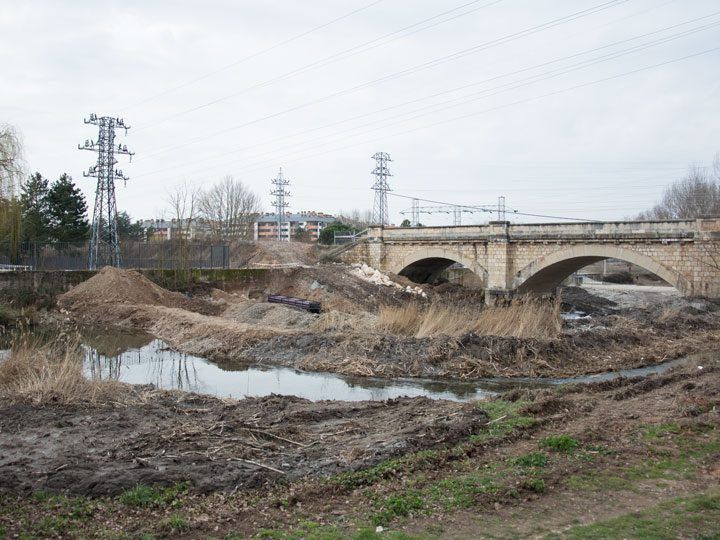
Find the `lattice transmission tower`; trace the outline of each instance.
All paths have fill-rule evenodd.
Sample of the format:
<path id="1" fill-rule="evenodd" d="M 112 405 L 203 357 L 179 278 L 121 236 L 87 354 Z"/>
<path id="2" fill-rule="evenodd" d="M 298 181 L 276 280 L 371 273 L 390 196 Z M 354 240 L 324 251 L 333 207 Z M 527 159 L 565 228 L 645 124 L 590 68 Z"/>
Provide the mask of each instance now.
<path id="1" fill-rule="evenodd" d="M 392 176 L 387 165 L 392 160 L 389 154 L 384 152 L 377 152 L 371 157 L 376 161 L 376 165 L 372 173 L 375 177 L 375 182 L 372 187 L 375 192 L 373 211 L 373 220 L 375 224 L 382 225 L 389 225 L 387 192 L 391 190 L 387 181 L 388 177 Z"/>
<path id="2" fill-rule="evenodd" d="M 83 176 L 97 178 L 96 190 L 92 224 L 92 233 L 88 259 L 88 268 L 93 269 L 107 265 L 119 267 L 121 263 L 121 256 L 117 225 L 117 208 L 115 190 L 115 180 L 122 180 L 126 183 L 128 179 L 121 170 L 115 170 L 116 159 L 115 155 L 119 154 L 131 156 L 135 154 L 127 149 L 126 145 L 119 143 L 115 146 L 115 128 L 124 129 L 126 135 L 130 126 L 126 126 L 123 119 L 105 116 L 99 117 L 93 113 L 89 119 L 84 119 L 84 123 L 98 126 L 99 132 L 97 142 L 86 139 L 84 145 L 78 145 L 78 149 L 98 152 L 98 158 L 96 164 L 89 167 Z"/>
<path id="3" fill-rule="evenodd" d="M 284 178 L 281 166 L 277 177 L 271 180 L 274 187 L 270 194 L 274 196 L 275 198 L 273 202 L 275 209 L 277 221 L 277 236 L 278 240 L 283 240 L 282 226 L 284 222 L 286 213 L 286 209 L 289 205 L 286 199 L 291 196 L 291 193 L 284 188 L 290 184 L 290 180 Z M 289 242 L 290 236 L 289 225 L 287 239 Z"/>

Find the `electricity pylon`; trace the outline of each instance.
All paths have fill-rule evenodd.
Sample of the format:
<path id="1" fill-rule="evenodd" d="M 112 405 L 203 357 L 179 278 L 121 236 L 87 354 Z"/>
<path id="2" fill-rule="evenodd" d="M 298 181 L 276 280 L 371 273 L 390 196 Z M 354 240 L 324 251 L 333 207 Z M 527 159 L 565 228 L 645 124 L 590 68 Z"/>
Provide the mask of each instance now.
<path id="1" fill-rule="evenodd" d="M 95 166 L 90 166 L 83 176 L 97 178 L 95 201 L 92 224 L 92 232 L 88 260 L 88 268 L 92 270 L 105 265 L 121 267 L 121 256 L 117 225 L 117 208 L 115 190 L 115 180 L 122 180 L 126 183 L 128 179 L 121 171 L 113 169 L 116 163 L 115 154 L 122 154 L 131 156 L 135 154 L 128 150 L 126 145 L 121 144 L 115 145 L 115 127 L 125 129 L 125 134 L 130 127 L 125 124 L 123 119 L 104 116 L 100 117 L 93 113 L 84 123 L 98 126 L 99 132 L 97 142 L 86 139 L 84 145 L 78 145 L 78 149 L 98 152 L 98 158 Z"/>
<path id="2" fill-rule="evenodd" d="M 381 225 L 389 225 L 388 212 L 387 192 L 391 190 L 387 181 L 388 177 L 392 176 L 387 165 L 388 161 L 392 161 L 389 154 L 384 152 L 377 152 L 372 157 L 376 162 L 376 166 L 372 173 L 375 177 L 375 182 L 372 187 L 375 192 L 373 211 L 373 218 L 374 224 Z"/>
<path id="3" fill-rule="evenodd" d="M 273 204 L 275 208 L 277 221 L 277 240 L 283 240 L 282 229 L 282 225 L 284 221 L 286 210 L 285 210 L 290 204 L 286 201 L 286 197 L 290 197 L 291 193 L 284 188 L 290 184 L 290 180 L 288 180 L 283 177 L 282 168 L 280 169 L 277 177 L 271 180 L 274 187 L 271 193 L 275 198 Z M 290 231 L 288 228 L 288 242 L 290 239 Z"/>

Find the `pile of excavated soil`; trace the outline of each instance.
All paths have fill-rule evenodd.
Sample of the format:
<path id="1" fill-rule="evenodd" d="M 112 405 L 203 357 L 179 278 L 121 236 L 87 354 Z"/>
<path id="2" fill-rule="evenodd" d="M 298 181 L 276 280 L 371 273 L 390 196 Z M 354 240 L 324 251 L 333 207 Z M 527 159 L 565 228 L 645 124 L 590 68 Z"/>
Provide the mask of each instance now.
<path id="1" fill-rule="evenodd" d="M 375 313 L 381 305 L 397 305 L 411 300 L 418 301 L 422 299 L 399 288 L 377 285 L 364 280 L 351 273 L 349 267 L 342 265 L 320 265 L 314 267 L 289 269 L 275 274 L 265 289 L 266 293 L 299 297 L 322 302 L 323 311 L 334 310 L 352 314 L 362 311 Z"/>
<path id="2" fill-rule="evenodd" d="M 233 304 L 224 312 L 223 317 L 237 322 L 246 324 L 288 328 L 307 328 L 318 316 L 282 305 L 263 302 L 247 302 L 242 304 Z"/>
<path id="3" fill-rule="evenodd" d="M 318 261 L 317 254 L 317 246 L 313 244 L 294 242 L 263 241 L 252 243 L 237 243 L 232 245 L 231 252 L 233 256 L 232 265 L 238 267 L 263 268 L 292 267 L 315 265 Z"/>
<path id="4" fill-rule="evenodd" d="M 127 316 L 130 311 L 141 306 L 154 306 L 175 307 L 206 314 L 218 313 L 221 307 L 201 299 L 190 299 L 179 293 L 169 291 L 157 285 L 137 271 L 106 267 L 88 280 L 79 284 L 58 299 L 59 306 L 88 321 L 99 323 L 112 323 Z"/>
<path id="5" fill-rule="evenodd" d="M 31 493 L 41 490 L 96 496 L 119 493 L 140 484 L 170 485 L 188 480 L 194 490 L 205 492 L 261 487 L 272 483 L 328 476 L 376 464 L 394 456 L 426 449 L 450 446 L 483 429 L 488 416 L 475 405 L 418 398 L 404 398 L 372 402 L 311 402 L 300 398 L 275 396 L 231 402 L 199 395 L 154 391 L 128 387 L 127 392 L 136 394 L 127 407 L 114 404 L 62 406 L 37 406 L 0 403 L 0 493 Z"/>

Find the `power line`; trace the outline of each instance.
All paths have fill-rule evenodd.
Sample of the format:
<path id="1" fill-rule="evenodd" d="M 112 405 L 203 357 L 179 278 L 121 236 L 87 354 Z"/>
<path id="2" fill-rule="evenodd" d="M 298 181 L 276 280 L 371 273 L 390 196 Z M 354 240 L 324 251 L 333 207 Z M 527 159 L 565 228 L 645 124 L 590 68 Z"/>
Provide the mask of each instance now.
<path id="1" fill-rule="evenodd" d="M 293 134 L 276 138 L 269 141 L 240 148 L 240 150 L 252 148 L 275 141 L 291 138 L 302 134 L 305 138 L 308 133 L 383 112 L 475 86 L 574 58 L 663 32 L 675 28 L 703 20 L 720 14 L 720 11 L 643 34 L 604 45 L 524 68 L 471 83 L 388 107 L 373 111 Z M 464 96 L 465 98 L 474 96 L 480 97 L 489 97 L 520 88 L 588 67 L 592 65 L 621 57 L 654 46 L 717 26 L 720 22 L 714 22 L 703 26 L 694 28 L 629 48 L 560 68 L 508 83 Z M 463 95 L 449 100 L 423 107 L 394 116 L 389 119 L 397 118 L 423 110 L 463 99 Z M 191 164 L 212 160 L 216 155 L 227 155 L 227 151 L 206 158 L 188 163 L 175 165 L 176 169 Z M 299 144 L 305 144 L 330 137 L 336 140 L 337 134 L 329 134 L 310 140 L 306 138 Z M 340 132 L 344 133 L 377 123 L 374 121 Z M 486 96 L 481 95 L 489 92 L 506 89 Z M 467 101 L 452 106 L 458 106 L 468 102 Z"/>
<path id="2" fill-rule="evenodd" d="M 232 131 L 321 103 L 382 83 L 434 67 L 438 65 L 507 43 L 588 16 L 613 7 L 630 0 L 613 0 L 602 4 L 522 30 L 439 58 L 348 88 L 333 93 L 278 112 L 208 134 L 178 145 L 174 145 L 145 155 L 148 157 L 160 154 L 170 150 L 184 147 L 194 143 Z"/>
<path id="3" fill-rule="evenodd" d="M 397 40 L 437 26 L 444 23 L 472 13 L 499 3 L 504 0 L 495 0 L 483 5 L 404 34 L 408 30 L 428 22 L 477 3 L 482 0 L 473 0 L 459 6 L 422 20 L 364 43 L 333 54 L 262 82 L 251 85 L 240 90 L 187 109 L 156 119 L 152 125 L 158 125 L 170 119 L 212 106 L 256 89 L 267 87 L 273 84 L 313 70 L 357 55 L 387 44 Z"/>
<path id="4" fill-rule="evenodd" d="M 122 110 L 130 109 L 191 85 L 195 83 L 237 66 L 247 61 L 258 57 L 313 33 L 368 9 L 384 1 L 385 0 L 376 0 L 315 27 L 277 43 L 271 46 L 234 61 L 219 68 L 208 72 L 170 88 L 134 103 Z"/>
<path id="5" fill-rule="evenodd" d="M 391 196 L 397 197 L 405 199 L 416 200 L 437 205 L 456 207 L 489 213 L 496 213 L 498 206 L 493 207 L 489 205 L 484 206 L 474 205 L 466 205 L 441 201 L 419 198 L 419 197 L 404 195 L 397 193 L 390 193 Z M 564 216 L 546 215 L 522 212 L 514 209 L 510 210 L 505 210 L 513 215 L 515 215 L 546 218 L 587 222 L 593 222 L 596 220 L 591 220 Z"/>
<path id="6" fill-rule="evenodd" d="M 553 96 L 589 86 L 641 72 L 717 51 L 719 48 L 712 48 L 692 54 L 628 71 L 618 74 L 543 94 L 522 99 L 508 103 L 439 121 L 391 134 L 390 136 L 398 136 L 448 123 L 499 110 Z M 305 157 L 293 161 L 300 161 L 304 159 L 372 142 L 372 140 L 350 143 L 350 144 L 314 154 L 303 154 Z M 384 129 L 389 126 L 382 127 L 353 135 L 351 138 L 361 136 L 379 129 Z M 247 166 L 241 170 L 245 170 L 262 165 L 266 161 L 261 161 Z M 401 124 L 405 122 L 426 115 L 416 115 L 418 116 L 396 123 Z M 311 139 L 302 143 L 317 146 Z M 161 169 L 152 173 L 145 174 L 154 174 L 165 169 Z M 337 133 L 333 138 L 333 142 L 337 140 Z M 246 158 L 238 161 L 245 161 Z"/>

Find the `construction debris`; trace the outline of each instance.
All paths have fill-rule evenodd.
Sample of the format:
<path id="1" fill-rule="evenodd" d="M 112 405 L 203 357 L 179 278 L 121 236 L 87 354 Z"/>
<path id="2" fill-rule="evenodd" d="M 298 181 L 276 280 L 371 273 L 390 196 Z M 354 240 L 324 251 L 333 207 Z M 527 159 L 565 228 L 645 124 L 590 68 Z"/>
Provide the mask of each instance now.
<path id="1" fill-rule="evenodd" d="M 427 294 L 418 286 L 413 287 L 409 285 L 404 288 L 402 285 L 391 280 L 390 277 L 376 269 L 373 268 L 364 263 L 355 263 L 351 265 L 351 274 L 356 276 L 363 280 L 373 284 L 403 289 L 405 292 L 426 298 Z"/>

